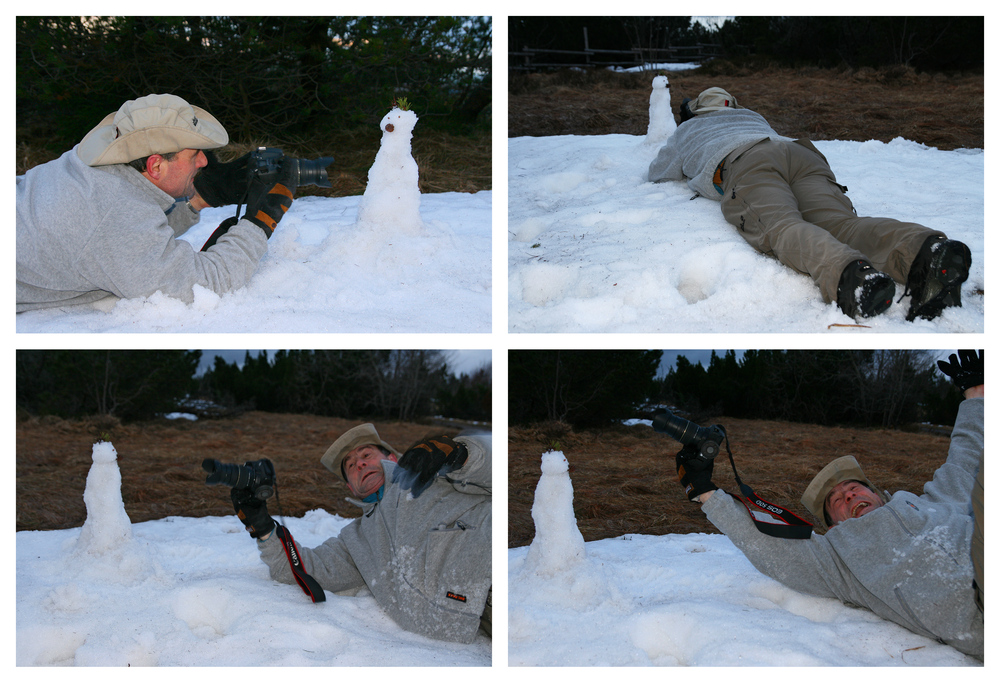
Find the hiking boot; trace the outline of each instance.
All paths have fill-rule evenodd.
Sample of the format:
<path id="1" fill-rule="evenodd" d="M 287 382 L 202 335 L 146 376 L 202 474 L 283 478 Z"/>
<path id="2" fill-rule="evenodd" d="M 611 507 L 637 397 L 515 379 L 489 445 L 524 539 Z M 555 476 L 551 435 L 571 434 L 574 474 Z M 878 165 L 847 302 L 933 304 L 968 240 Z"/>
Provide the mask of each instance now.
<path id="1" fill-rule="evenodd" d="M 971 262 L 971 252 L 965 244 L 939 236 L 931 236 L 924 243 L 911 266 L 903 296 L 912 295 L 909 311 L 906 316 L 906 321 L 912 321 L 917 317 L 929 320 L 936 318 L 946 307 L 961 306 L 961 285 L 968 279 Z"/>
<path id="2" fill-rule="evenodd" d="M 867 262 L 863 260 L 852 261 L 844 270 L 838 286 L 837 303 L 840 309 L 847 315 L 853 318 L 864 318 L 877 316 L 882 313 L 891 305 L 895 292 L 895 283 L 889 275 L 876 270 Z"/>

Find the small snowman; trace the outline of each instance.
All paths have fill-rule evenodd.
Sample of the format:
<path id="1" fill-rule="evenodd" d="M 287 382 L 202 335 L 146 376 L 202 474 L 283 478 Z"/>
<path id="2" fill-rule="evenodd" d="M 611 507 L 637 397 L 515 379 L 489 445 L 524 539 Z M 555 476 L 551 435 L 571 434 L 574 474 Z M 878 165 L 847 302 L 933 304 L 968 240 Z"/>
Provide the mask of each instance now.
<path id="1" fill-rule="evenodd" d="M 418 186 L 418 168 L 411 152 L 412 131 L 417 121 L 416 114 L 406 108 L 404 99 L 384 116 L 380 124 L 382 136 L 379 150 L 368 174 L 368 184 L 358 207 L 357 225 L 387 236 L 403 234 L 412 235 L 420 234 L 423 226 L 420 214 L 420 192 Z"/>
<path id="2" fill-rule="evenodd" d="M 573 488 L 568 469 L 568 462 L 564 454 L 558 451 L 550 451 L 542 454 L 541 475 L 536 488 L 532 510 L 535 532 L 525 560 L 525 568 L 544 576 L 552 576 L 569 570 L 583 561 L 586 555 L 584 539 L 578 528 L 573 507 Z"/>
<path id="3" fill-rule="evenodd" d="M 132 540 L 132 531 L 131 522 L 125 510 L 121 493 L 121 475 L 117 460 L 117 453 L 111 442 L 99 441 L 92 447 L 92 457 L 93 463 L 88 473 L 84 495 L 87 517 L 77 542 L 77 551 L 93 555 L 104 555 L 128 545 Z"/>
<path id="4" fill-rule="evenodd" d="M 652 91 L 650 97 L 648 130 L 643 145 L 661 147 L 677 127 L 670 105 L 670 91 L 667 77 L 661 75 L 654 78 L 652 84 Z"/>

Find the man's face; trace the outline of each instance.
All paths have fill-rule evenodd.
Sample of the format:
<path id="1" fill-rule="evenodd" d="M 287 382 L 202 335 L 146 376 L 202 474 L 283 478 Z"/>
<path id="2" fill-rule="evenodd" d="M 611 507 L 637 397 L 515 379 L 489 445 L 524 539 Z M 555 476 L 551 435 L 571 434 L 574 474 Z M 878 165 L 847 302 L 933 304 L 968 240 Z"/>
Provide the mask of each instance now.
<path id="1" fill-rule="evenodd" d="M 155 185 L 172 197 L 177 198 L 194 196 L 195 190 L 193 183 L 194 177 L 200 169 L 207 165 L 207 159 L 202 150 L 185 149 L 178 152 L 170 161 L 158 155 L 151 158 L 147 168 L 146 177 Z"/>
<path id="2" fill-rule="evenodd" d="M 833 525 L 848 519 L 860 517 L 875 509 L 882 506 L 883 502 L 880 497 L 866 486 L 856 481 L 844 481 L 835 486 L 828 495 L 825 504 L 825 510 Z"/>
<path id="3" fill-rule="evenodd" d="M 344 459 L 343 466 L 349 488 L 354 495 L 362 499 L 376 492 L 384 484 L 384 473 L 381 466 L 381 461 L 387 459 L 395 462 L 397 459 L 395 455 L 386 455 L 377 447 L 373 445 L 363 445 L 351 451 Z"/>

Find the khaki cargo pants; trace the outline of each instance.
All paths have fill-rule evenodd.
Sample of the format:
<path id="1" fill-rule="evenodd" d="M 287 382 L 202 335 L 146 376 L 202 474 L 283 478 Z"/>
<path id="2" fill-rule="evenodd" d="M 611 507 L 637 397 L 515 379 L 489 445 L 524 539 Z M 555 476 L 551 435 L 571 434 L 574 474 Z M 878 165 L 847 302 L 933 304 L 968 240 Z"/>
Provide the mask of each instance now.
<path id="1" fill-rule="evenodd" d="M 775 257 L 782 263 L 813 278 L 827 303 L 836 301 L 839 279 L 845 267 L 854 260 L 863 259 L 901 284 L 905 284 L 910 266 L 927 236 L 944 234 L 918 224 L 902 222 L 889 218 L 859 218 L 843 187 L 838 184 L 825 158 L 809 140 L 775 141 L 768 139 L 727 157 L 721 166 L 723 194 L 721 202 L 723 214 L 745 240 L 761 253 Z"/>

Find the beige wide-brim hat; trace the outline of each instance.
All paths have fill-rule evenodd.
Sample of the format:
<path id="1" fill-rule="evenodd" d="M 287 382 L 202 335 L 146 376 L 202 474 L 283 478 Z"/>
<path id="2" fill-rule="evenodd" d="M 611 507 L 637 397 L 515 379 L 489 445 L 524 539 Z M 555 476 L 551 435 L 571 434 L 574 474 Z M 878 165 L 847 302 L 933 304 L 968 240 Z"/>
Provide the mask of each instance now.
<path id="1" fill-rule="evenodd" d="M 329 470 L 344 479 L 341 465 L 345 457 L 356 448 L 367 445 L 375 445 L 380 446 L 388 450 L 398 458 L 401 454 L 380 438 L 373 424 L 365 423 L 352 428 L 339 437 L 327 450 L 321 458 L 321 463 Z"/>
<path id="2" fill-rule="evenodd" d="M 726 109 L 743 109 L 737 102 L 735 97 L 720 87 L 711 87 L 701 92 L 694 100 L 689 103 L 688 107 L 691 113 L 695 115 Z"/>
<path id="3" fill-rule="evenodd" d="M 804 506 L 820 521 L 826 526 L 825 504 L 827 497 L 832 489 L 838 484 L 845 481 L 859 481 L 873 491 L 886 503 L 885 495 L 874 486 L 864 473 L 854 456 L 847 455 L 836 459 L 824 467 L 813 479 L 807 487 L 801 499 Z"/>
<path id="4" fill-rule="evenodd" d="M 226 145 L 229 140 L 228 133 L 219 121 L 203 109 L 191 105 L 178 96 L 167 94 L 154 94 L 125 102 L 118 111 L 107 116 L 83 138 L 77 149 L 78 156 L 89 166 L 96 166 L 125 163 L 155 154 L 166 154 L 188 149 L 214 149 Z"/>

